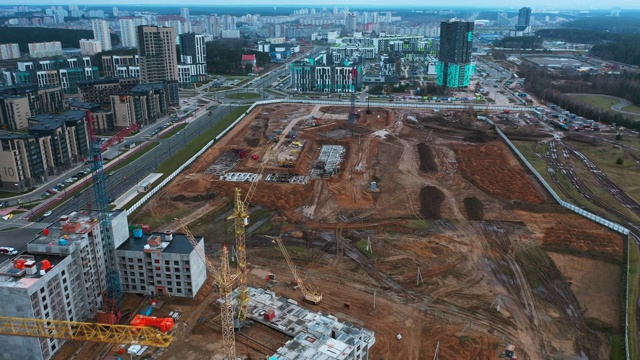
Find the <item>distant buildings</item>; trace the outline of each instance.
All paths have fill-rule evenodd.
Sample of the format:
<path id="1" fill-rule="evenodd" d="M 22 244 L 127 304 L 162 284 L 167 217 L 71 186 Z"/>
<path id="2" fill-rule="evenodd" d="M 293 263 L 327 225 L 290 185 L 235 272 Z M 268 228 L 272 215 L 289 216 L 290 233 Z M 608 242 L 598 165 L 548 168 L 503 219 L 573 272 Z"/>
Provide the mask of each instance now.
<path id="1" fill-rule="evenodd" d="M 176 53 L 176 33 L 174 28 L 167 27 L 148 26 L 144 25 L 137 28 L 138 42 L 139 45 L 138 50 L 140 58 L 140 79 L 143 84 L 155 83 L 167 81 L 178 81 L 178 73 Z"/>
<path id="2" fill-rule="evenodd" d="M 57 86 L 40 87 L 36 85 L 31 84 L 27 85 L 16 85 L 4 87 L 0 87 L 0 126 L 5 129 L 12 130 L 25 130 L 29 125 L 28 119 L 32 116 L 42 114 L 58 112 L 64 110 L 63 97 L 63 91 L 61 87 Z"/>
<path id="3" fill-rule="evenodd" d="M 473 42 L 473 37 L 474 23 L 454 19 L 449 21 L 444 21 L 441 23 L 440 38 L 440 45 L 438 58 L 438 62 L 436 68 L 437 73 L 436 82 L 437 85 L 451 88 L 465 88 L 469 86 L 470 78 L 475 70 L 475 66 L 471 61 L 471 53 Z"/>
<path id="4" fill-rule="evenodd" d="M 120 31 L 120 36 L 121 44 L 123 47 L 138 48 L 137 27 L 139 26 L 147 24 L 146 19 L 142 17 L 128 17 L 119 19 Z"/>
<path id="5" fill-rule="evenodd" d="M 17 68 L 12 69 L 8 68 L 2 70 L 5 84 L 11 85 L 18 84 L 34 84 L 40 87 L 55 86 L 60 86 L 67 93 L 77 93 L 77 82 L 99 78 L 98 67 L 92 65 L 91 58 L 87 56 L 81 57 L 57 58 L 45 60 L 17 61 Z"/>
<path id="6" fill-rule="evenodd" d="M 99 40 L 91 39 L 81 39 L 79 42 L 80 49 L 82 55 L 94 55 L 98 53 L 102 52 L 102 46 L 100 41 Z"/>
<path id="7" fill-rule="evenodd" d="M 8 60 L 21 58 L 21 54 L 18 43 L 9 43 L 7 44 L 0 44 L 0 60 Z"/>
<path id="8" fill-rule="evenodd" d="M 102 51 L 107 51 L 112 49 L 112 45 L 111 41 L 109 25 L 106 20 L 94 19 L 92 21 L 92 25 L 94 37 L 94 40 L 98 40 L 100 42 Z"/>
<path id="9" fill-rule="evenodd" d="M 323 52 L 318 57 L 305 59 L 304 61 L 296 61 L 290 64 L 290 87 L 292 91 L 305 92 L 346 93 L 356 92 L 362 85 L 362 70 L 359 65 L 347 63 L 340 63 L 336 65 L 330 65 L 327 61 L 327 54 Z M 358 72 L 354 78 L 354 71 Z"/>
<path id="10" fill-rule="evenodd" d="M 515 27 L 516 32 L 521 32 L 526 33 L 530 32 L 530 30 L 531 8 L 527 7 L 522 7 L 519 11 L 517 23 Z"/>
<path id="11" fill-rule="evenodd" d="M 62 54 L 62 47 L 60 41 L 52 41 L 54 42 L 28 43 L 29 53 L 30 58 L 39 58 L 61 56 Z"/>
<path id="12" fill-rule="evenodd" d="M 140 78 L 140 66 L 139 55 L 109 55 L 107 56 L 102 56 L 102 61 L 103 77 L 108 78 L 116 77 L 119 78 Z"/>

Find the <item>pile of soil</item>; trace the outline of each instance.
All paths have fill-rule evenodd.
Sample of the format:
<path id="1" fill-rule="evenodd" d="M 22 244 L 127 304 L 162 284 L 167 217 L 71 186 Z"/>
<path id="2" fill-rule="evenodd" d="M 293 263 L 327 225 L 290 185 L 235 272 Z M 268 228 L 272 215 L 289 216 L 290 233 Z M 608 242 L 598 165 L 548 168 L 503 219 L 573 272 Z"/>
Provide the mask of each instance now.
<path id="1" fill-rule="evenodd" d="M 484 206 L 481 200 L 475 197 L 468 197 L 463 200 L 468 220 L 484 220 Z"/>
<path id="2" fill-rule="evenodd" d="M 477 131 L 472 134 L 464 137 L 463 140 L 468 142 L 477 143 L 487 143 L 495 140 L 496 138 L 491 136 L 488 134 L 484 132 L 480 131 Z"/>
<path id="3" fill-rule="evenodd" d="M 441 219 L 441 212 L 440 210 L 442 202 L 445 200 L 445 195 L 441 190 L 434 186 L 426 186 L 421 189 L 420 194 L 420 199 L 421 207 L 420 212 L 422 216 L 426 219 L 436 220 L 437 219 Z"/>
<path id="4" fill-rule="evenodd" d="M 432 149 L 425 143 L 419 143 L 417 146 L 419 155 L 420 165 L 420 170 L 424 172 L 438 172 L 438 167 L 435 161 L 434 155 Z"/>
<path id="5" fill-rule="evenodd" d="M 207 193 L 195 195 L 196 196 L 187 196 L 182 194 L 171 197 L 172 202 L 173 201 L 186 202 L 192 201 L 190 202 L 199 201 L 211 200 L 216 197 L 216 193 L 212 192 L 207 192 Z"/>

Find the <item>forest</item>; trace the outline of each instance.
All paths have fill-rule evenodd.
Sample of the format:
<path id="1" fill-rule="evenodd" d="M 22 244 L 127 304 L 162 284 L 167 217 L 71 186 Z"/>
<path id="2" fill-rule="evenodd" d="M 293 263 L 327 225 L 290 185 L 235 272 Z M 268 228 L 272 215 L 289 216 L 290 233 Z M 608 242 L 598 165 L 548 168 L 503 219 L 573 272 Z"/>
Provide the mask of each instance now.
<path id="1" fill-rule="evenodd" d="M 518 49 L 541 49 L 543 39 L 539 36 L 524 36 L 520 37 L 505 37 L 502 39 L 495 42 L 494 46 L 507 48 Z"/>
<path id="2" fill-rule="evenodd" d="M 49 28 L 27 27 L 0 27 L 0 43 L 18 43 L 21 52 L 28 52 L 28 43 L 39 42 L 60 41 L 63 48 L 79 48 L 79 39 L 93 39 L 93 30 L 87 30 L 63 29 Z M 120 42 L 118 35 L 111 33 L 112 46 L 117 46 Z"/>
<path id="3" fill-rule="evenodd" d="M 630 119 L 622 114 L 609 110 L 604 110 L 588 105 L 566 93 L 584 93 L 603 94 L 621 97 L 626 99 L 637 105 L 640 105 L 640 73 L 623 73 L 619 75 L 604 75 L 578 74 L 572 71 L 564 73 L 550 71 L 536 66 L 525 64 L 519 67 L 518 75 L 525 78 L 525 89 L 529 92 L 534 94 L 544 102 L 552 102 L 571 112 L 589 119 L 597 120 L 607 124 L 613 123 L 640 131 L 640 122 Z"/>
<path id="4" fill-rule="evenodd" d="M 270 62 L 270 57 L 268 53 L 259 52 L 251 50 L 244 50 L 241 44 L 219 41 L 214 42 L 206 42 L 207 69 L 208 73 L 231 75 L 246 75 L 251 72 L 251 69 L 244 69 L 241 64 L 242 54 L 256 54 L 257 67 L 263 67 Z"/>

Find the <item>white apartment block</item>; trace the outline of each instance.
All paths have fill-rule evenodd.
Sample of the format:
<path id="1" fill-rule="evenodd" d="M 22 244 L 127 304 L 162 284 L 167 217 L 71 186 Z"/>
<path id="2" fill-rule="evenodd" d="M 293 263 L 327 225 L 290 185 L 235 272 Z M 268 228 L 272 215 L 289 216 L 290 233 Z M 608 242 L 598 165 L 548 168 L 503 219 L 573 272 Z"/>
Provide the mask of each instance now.
<path id="1" fill-rule="evenodd" d="M 109 26 L 107 21 L 98 19 L 93 19 L 92 24 L 94 39 L 100 41 L 101 45 L 103 51 L 111 50 L 112 48 Z"/>
<path id="2" fill-rule="evenodd" d="M 94 55 L 98 53 L 102 52 L 102 45 L 100 41 L 99 40 L 91 39 L 81 39 L 79 42 L 81 53 L 83 55 Z"/>
<path id="3" fill-rule="evenodd" d="M 163 233 L 139 234 L 135 234 L 117 248 L 116 255 L 123 291 L 150 296 L 157 295 L 166 295 L 174 297 L 194 297 L 205 282 L 207 271 L 203 260 L 184 234 L 173 234 L 170 230 Z M 200 249 L 204 255 L 204 237 L 197 237 L 196 240 Z"/>
<path id="4" fill-rule="evenodd" d="M 17 59 L 21 57 L 21 54 L 18 43 L 9 43 L 7 44 L 0 44 L 0 60 L 4 60 Z"/>
<path id="5" fill-rule="evenodd" d="M 146 19 L 141 17 L 128 17 L 126 18 L 119 18 L 121 44 L 124 47 L 138 48 L 137 32 L 136 27 L 142 25 L 146 25 L 147 23 Z"/>
<path id="6" fill-rule="evenodd" d="M 62 47 L 60 41 L 52 41 L 54 42 L 28 43 L 29 53 L 30 58 L 40 58 L 47 57 L 62 56 Z"/>
<path id="7" fill-rule="evenodd" d="M 11 260 L 0 264 L 0 301 L 3 305 L 3 316 L 78 321 L 85 321 L 93 318 L 102 304 L 102 290 L 105 285 L 105 271 L 101 229 L 94 213 L 76 212 L 60 219 L 59 223 L 52 224 L 27 245 L 27 251 Z M 42 360 L 51 359 L 56 351 L 66 342 L 62 339 L 0 336 L 1 359 Z M 127 235 L 127 218 L 125 212 L 110 213 L 112 224 L 112 236 L 116 244 L 125 240 Z"/>

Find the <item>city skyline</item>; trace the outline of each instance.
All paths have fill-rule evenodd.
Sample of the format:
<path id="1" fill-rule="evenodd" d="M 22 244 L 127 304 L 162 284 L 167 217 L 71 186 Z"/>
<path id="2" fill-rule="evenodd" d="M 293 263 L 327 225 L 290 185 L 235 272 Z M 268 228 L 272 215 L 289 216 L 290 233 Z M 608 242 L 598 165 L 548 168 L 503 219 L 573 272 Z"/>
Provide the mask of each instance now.
<path id="1" fill-rule="evenodd" d="M 345 7 L 397 8 L 413 8 L 417 9 L 432 8 L 502 8 L 517 9 L 523 6 L 548 9 L 581 9 L 586 10 L 609 9 L 616 7 L 631 9 L 640 9 L 640 3 L 632 0 L 618 0 L 613 3 L 605 3 L 595 0 L 580 1 L 576 0 L 565 1 L 560 4 L 549 0 L 533 0 L 516 3 L 505 0 L 495 0 L 484 2 L 480 5 L 476 2 L 468 0 L 458 1 L 451 3 L 432 3 L 416 5 L 414 1 L 404 0 L 395 1 L 391 6 L 388 1 L 372 0 L 354 0 L 347 5 L 343 3 L 328 3 L 318 0 L 310 0 L 302 2 L 301 0 L 273 0 L 267 3 L 250 0 L 223 0 L 216 3 L 215 7 L 253 6 L 262 7 L 268 6 L 299 7 L 303 8 L 314 7 L 320 8 Z M 125 0 L 99 0 L 91 4 L 91 7 L 102 6 L 178 6 L 173 0 L 138 0 L 133 3 Z M 86 3 L 78 0 L 69 0 L 64 3 L 48 0 L 6 0 L 4 6 L 24 5 L 29 6 L 49 6 L 86 5 Z M 214 7 L 210 2 L 203 0 L 190 0 L 179 5 L 181 7 Z"/>

